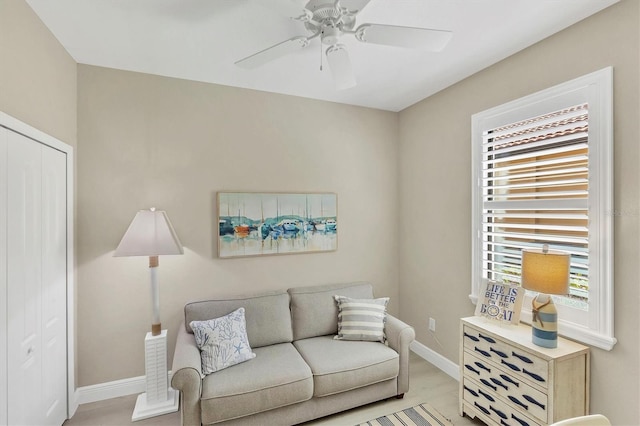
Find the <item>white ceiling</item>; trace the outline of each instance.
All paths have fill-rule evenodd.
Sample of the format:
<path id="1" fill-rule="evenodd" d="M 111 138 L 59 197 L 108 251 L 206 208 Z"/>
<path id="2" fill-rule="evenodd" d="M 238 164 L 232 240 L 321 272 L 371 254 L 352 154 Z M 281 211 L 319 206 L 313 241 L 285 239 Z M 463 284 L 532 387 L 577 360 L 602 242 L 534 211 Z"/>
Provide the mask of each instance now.
<path id="1" fill-rule="evenodd" d="M 394 111 L 401 110 L 613 4 L 619 0 L 372 0 L 358 16 L 356 26 L 366 22 L 449 30 L 453 31 L 453 38 L 445 49 L 438 53 L 360 43 L 347 34 L 341 41 L 347 46 L 358 85 L 343 91 L 336 91 L 325 59 L 324 70 L 320 71 L 320 41 L 316 39 L 305 49 L 276 60 L 254 70 L 241 69 L 233 62 L 297 35 L 308 35 L 302 23 L 284 17 L 269 9 L 270 0 L 26 0 L 32 8 L 74 59 L 80 63 L 292 95 Z"/>

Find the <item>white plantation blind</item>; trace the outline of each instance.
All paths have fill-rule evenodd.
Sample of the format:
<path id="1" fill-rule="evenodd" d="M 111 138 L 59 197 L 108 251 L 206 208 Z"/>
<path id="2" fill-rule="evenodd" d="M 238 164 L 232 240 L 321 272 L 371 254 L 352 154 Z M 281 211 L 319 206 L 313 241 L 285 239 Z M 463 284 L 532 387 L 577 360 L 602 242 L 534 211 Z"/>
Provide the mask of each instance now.
<path id="1" fill-rule="evenodd" d="M 580 104 L 554 112 L 485 131 L 482 136 L 482 253 L 483 275 L 486 279 L 516 283 L 520 283 L 521 250 L 548 244 L 551 249 L 560 250 L 571 254 L 571 294 L 584 299 L 588 298 L 589 240 L 588 236 L 589 166 L 589 150 L 588 139 L 589 117 L 587 104 Z"/>
<path id="2" fill-rule="evenodd" d="M 571 253 L 570 296 L 556 299 L 560 334 L 609 351 L 614 345 L 613 219 L 613 69 L 609 67 L 472 115 L 471 149 L 472 153 L 472 256 L 471 261 L 472 277 L 470 298 L 475 304 L 488 280 L 520 284 L 522 248 L 540 248 L 546 243 L 552 249 Z M 521 321 L 531 322 L 531 294 L 525 294 L 521 315 Z"/>

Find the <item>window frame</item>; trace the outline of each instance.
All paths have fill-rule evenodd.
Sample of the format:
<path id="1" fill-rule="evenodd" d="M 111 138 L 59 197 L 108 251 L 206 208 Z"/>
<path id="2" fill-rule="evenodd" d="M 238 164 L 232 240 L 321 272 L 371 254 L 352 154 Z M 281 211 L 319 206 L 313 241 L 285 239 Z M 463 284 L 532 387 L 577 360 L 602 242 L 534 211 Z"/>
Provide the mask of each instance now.
<path id="1" fill-rule="evenodd" d="M 590 273 L 588 313 L 566 306 L 558 306 L 559 334 L 610 351 L 617 341 L 614 336 L 613 211 L 613 67 L 608 67 L 595 72 L 472 115 L 472 278 L 470 299 L 476 305 L 483 278 L 482 269 L 482 218 L 483 208 L 482 185 L 482 140 L 483 132 L 497 127 L 558 110 L 583 102 L 589 104 L 589 261 Z M 531 296 L 526 296 L 520 318 L 524 322 L 531 323 Z"/>

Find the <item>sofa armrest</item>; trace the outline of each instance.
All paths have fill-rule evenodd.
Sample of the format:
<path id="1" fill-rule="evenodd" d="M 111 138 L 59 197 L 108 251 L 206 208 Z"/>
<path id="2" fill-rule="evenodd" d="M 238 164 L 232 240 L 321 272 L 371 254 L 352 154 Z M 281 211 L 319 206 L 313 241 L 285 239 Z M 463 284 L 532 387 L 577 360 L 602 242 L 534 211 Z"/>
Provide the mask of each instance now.
<path id="1" fill-rule="evenodd" d="M 409 347 L 415 338 L 415 331 L 412 327 L 393 316 L 387 315 L 385 330 L 388 345 L 399 354 L 399 360 L 398 391 L 398 395 L 403 394 L 409 390 L 409 359 L 410 351 Z"/>
<path id="2" fill-rule="evenodd" d="M 194 336 L 186 331 L 184 323 L 178 329 L 178 333 L 173 360 L 172 371 L 171 387 L 180 391 L 181 419 L 181 425 L 201 425 L 201 416 L 200 401 L 203 375 L 201 369 L 201 359 L 200 352 L 196 344 Z"/>

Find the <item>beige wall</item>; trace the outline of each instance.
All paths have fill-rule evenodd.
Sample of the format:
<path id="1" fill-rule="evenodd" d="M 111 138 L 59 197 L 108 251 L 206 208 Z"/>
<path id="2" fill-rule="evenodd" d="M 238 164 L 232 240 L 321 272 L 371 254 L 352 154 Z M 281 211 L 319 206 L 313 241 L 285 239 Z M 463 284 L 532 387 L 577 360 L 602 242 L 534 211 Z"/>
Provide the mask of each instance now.
<path id="1" fill-rule="evenodd" d="M 76 63 L 39 19 L 24 0 L 0 0 L 0 110 L 72 146 L 76 147 L 76 87 Z"/>
<path id="2" fill-rule="evenodd" d="M 611 352 L 592 349 L 592 411 L 605 413 L 618 425 L 636 425 L 640 423 L 637 402 L 640 398 L 638 289 L 639 229 L 639 146 L 640 14 L 637 0 L 624 0 L 618 4 L 471 77 L 405 110 L 400 113 L 400 190 L 402 216 L 400 234 L 405 236 L 415 225 L 414 218 L 420 218 L 422 233 L 428 237 L 417 240 L 400 240 L 400 289 L 403 318 L 416 327 L 417 340 L 458 364 L 458 318 L 473 314 L 474 307 L 469 300 L 471 273 L 471 200 L 470 127 L 472 114 L 608 66 L 614 66 L 615 152 L 614 178 L 615 182 L 615 324 L 618 343 Z M 427 330 L 428 316 L 437 319 L 437 341 Z"/>
<path id="3" fill-rule="evenodd" d="M 161 256 L 159 274 L 163 325 L 168 328 L 171 355 L 185 302 L 205 298 L 322 283 L 367 280 L 374 284 L 376 295 L 390 295 L 397 310 L 397 150 L 398 116 L 394 113 L 280 95 L 82 65 L 78 72 L 79 111 L 78 186 L 78 307 L 79 386 L 144 375 L 143 339 L 151 321 L 147 260 L 143 258 L 113 258 L 112 253 L 137 210 L 154 206 L 167 212 L 186 250 L 185 256 Z M 218 260 L 214 236 L 216 231 L 215 194 L 219 191 L 336 192 L 338 197 L 339 243 L 336 252 Z"/>

